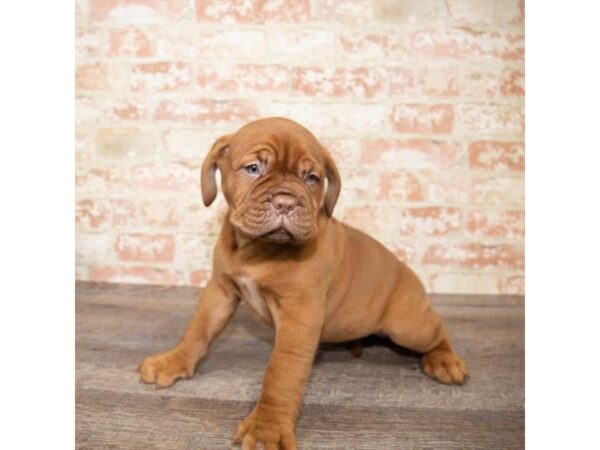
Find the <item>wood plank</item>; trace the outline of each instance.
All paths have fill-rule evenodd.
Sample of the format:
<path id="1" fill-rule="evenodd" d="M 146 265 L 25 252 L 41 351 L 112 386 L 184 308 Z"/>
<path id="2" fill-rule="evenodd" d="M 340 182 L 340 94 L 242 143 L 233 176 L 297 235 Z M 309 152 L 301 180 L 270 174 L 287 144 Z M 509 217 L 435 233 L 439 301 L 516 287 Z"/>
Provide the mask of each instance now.
<path id="1" fill-rule="evenodd" d="M 463 387 L 445 386 L 426 378 L 420 371 L 418 356 L 395 346 L 387 340 L 371 338 L 367 342 L 361 358 L 355 359 L 341 346 L 324 346 L 319 353 L 306 389 L 305 407 L 297 427 L 303 448 L 522 448 L 524 399 L 524 346 L 523 299 L 494 296 L 432 296 L 432 301 L 446 322 L 457 348 L 467 360 L 473 376 Z M 229 448 L 229 437 L 236 425 L 251 408 L 259 394 L 263 375 L 272 347 L 272 330 L 253 319 L 241 307 L 192 380 L 180 381 L 169 389 L 160 390 L 138 383 L 136 367 L 144 356 L 174 346 L 193 311 L 199 290 L 192 288 L 77 283 L 77 318 L 76 376 L 77 394 L 77 448 Z"/>
<path id="2" fill-rule="evenodd" d="M 494 448 L 510 449 L 524 448 L 523 411 L 490 412 L 486 411 L 443 411 L 420 408 L 383 408 L 379 406 L 363 407 L 331 405 L 305 405 L 298 424 L 298 440 L 301 449 L 412 449 L 416 448 L 471 449 Z M 197 449 L 240 448 L 231 445 L 231 437 L 237 425 L 254 406 L 251 402 L 200 399 L 191 397 L 172 397 L 155 390 L 152 394 L 123 394 L 116 397 L 110 390 L 82 389 L 77 391 L 77 448 L 162 449 Z"/>

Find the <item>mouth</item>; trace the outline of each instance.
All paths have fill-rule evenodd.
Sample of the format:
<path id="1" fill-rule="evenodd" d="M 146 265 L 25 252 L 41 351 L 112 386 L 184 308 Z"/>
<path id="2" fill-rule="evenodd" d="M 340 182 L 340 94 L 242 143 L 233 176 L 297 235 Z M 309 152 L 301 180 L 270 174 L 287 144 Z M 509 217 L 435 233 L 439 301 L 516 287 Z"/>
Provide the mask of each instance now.
<path id="1" fill-rule="evenodd" d="M 288 242 L 293 240 L 294 238 L 292 234 L 284 228 L 280 227 L 265 234 L 261 236 L 261 239 L 274 242 Z"/>
<path id="2" fill-rule="evenodd" d="M 251 240 L 257 240 L 269 243 L 280 244 L 303 245 L 316 233 L 316 223 L 311 223 L 311 219 L 305 211 L 299 218 L 295 213 L 292 215 L 278 215 L 271 213 L 267 210 L 262 218 L 248 213 L 246 218 L 247 210 L 235 210 L 230 219 L 231 224 L 235 227 L 245 236 Z"/>

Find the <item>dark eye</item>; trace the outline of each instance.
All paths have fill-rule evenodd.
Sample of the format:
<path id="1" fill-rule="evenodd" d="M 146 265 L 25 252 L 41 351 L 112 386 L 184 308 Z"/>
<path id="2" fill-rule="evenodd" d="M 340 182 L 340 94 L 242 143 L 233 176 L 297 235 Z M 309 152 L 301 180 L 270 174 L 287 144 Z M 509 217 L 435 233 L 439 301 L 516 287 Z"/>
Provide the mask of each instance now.
<path id="1" fill-rule="evenodd" d="M 259 164 L 254 163 L 256 164 L 251 164 L 244 167 L 244 169 L 248 174 L 253 175 L 260 175 L 260 171 L 261 172 Z"/>
<path id="2" fill-rule="evenodd" d="M 320 180 L 318 176 L 314 174 L 311 174 L 306 177 L 306 183 L 309 184 L 317 184 Z"/>

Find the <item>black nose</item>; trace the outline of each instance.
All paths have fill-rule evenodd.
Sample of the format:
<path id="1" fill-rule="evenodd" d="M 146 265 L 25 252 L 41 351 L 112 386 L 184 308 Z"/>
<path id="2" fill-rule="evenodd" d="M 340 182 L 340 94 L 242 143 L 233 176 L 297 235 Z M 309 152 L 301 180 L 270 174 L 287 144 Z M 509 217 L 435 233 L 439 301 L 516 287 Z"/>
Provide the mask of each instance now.
<path id="1" fill-rule="evenodd" d="M 298 201 L 294 196 L 287 194 L 277 194 L 272 198 L 272 203 L 276 211 L 280 215 L 286 215 L 293 211 L 297 205 Z"/>

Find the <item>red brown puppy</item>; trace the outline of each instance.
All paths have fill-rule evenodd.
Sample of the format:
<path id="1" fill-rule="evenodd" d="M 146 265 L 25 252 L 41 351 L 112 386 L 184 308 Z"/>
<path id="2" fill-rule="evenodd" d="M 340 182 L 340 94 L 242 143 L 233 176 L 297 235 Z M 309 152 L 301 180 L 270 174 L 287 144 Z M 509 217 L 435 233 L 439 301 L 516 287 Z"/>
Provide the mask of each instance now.
<path id="1" fill-rule="evenodd" d="M 452 349 L 443 323 L 431 308 L 422 284 L 412 270 L 371 237 L 331 217 L 341 189 L 340 177 L 331 156 L 308 130 L 293 121 L 282 118 L 269 118 L 252 122 L 233 134 L 221 137 L 214 143 L 203 164 L 201 177 L 202 197 L 208 207 L 217 196 L 216 169 L 221 171 L 223 192 L 229 207 L 214 253 L 212 277 L 200 296 L 196 311 L 179 343 L 171 350 L 145 359 L 139 366 L 142 381 L 166 388 L 178 379 L 192 376 L 198 363 L 206 354 L 211 343 L 224 328 L 242 300 L 262 319 L 275 327 L 276 335 L 273 351 L 264 378 L 262 393 L 254 410 L 238 427 L 234 438 L 246 449 L 296 449 L 295 424 L 301 403 L 303 388 L 319 343 L 351 341 L 375 333 L 387 335 L 398 345 L 423 353 L 422 366 L 425 373 L 444 383 L 462 384 L 469 373 L 465 363 Z"/>

